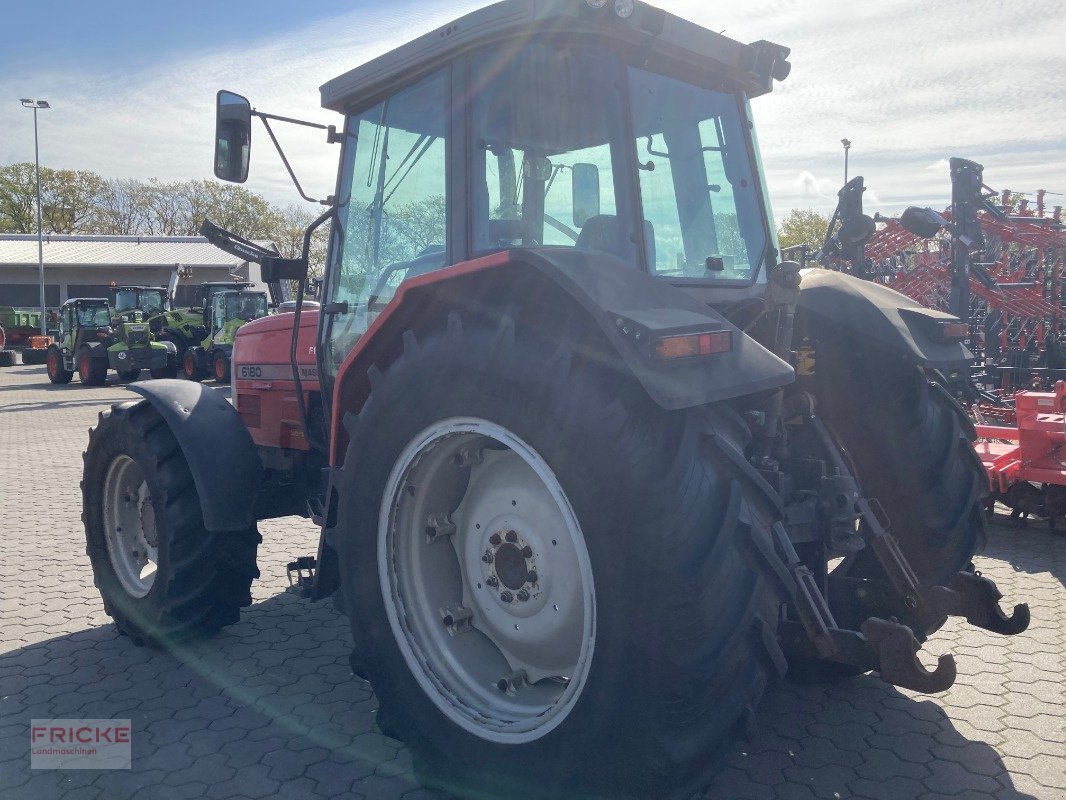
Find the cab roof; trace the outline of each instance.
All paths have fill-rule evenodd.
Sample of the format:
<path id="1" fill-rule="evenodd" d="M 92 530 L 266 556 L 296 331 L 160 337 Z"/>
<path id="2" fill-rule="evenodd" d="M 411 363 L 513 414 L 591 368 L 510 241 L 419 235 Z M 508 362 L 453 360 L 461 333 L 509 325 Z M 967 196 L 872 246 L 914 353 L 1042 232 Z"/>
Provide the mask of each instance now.
<path id="1" fill-rule="evenodd" d="M 681 64 L 686 71 L 710 72 L 752 97 L 771 92 L 773 80 L 784 80 L 790 69 L 788 48 L 765 41 L 744 44 L 637 0 L 632 16 L 622 20 L 614 11 L 614 2 L 596 10 L 585 0 L 504 0 L 471 13 L 443 27 L 422 36 L 329 81 L 321 87 L 322 106 L 343 113 L 370 103 L 396 87 L 443 65 L 475 47 L 539 33 L 567 33 L 596 37 L 604 41 L 646 48 L 647 53 Z"/>

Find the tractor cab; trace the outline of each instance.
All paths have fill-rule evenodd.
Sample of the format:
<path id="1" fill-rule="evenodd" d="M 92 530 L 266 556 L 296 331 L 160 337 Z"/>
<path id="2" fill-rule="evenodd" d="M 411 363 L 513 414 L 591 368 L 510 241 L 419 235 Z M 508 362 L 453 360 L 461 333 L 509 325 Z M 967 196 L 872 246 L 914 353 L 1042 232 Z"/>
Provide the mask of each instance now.
<path id="1" fill-rule="evenodd" d="M 61 347 L 73 349 L 87 341 L 107 341 L 113 332 L 111 311 L 107 300 L 99 298 L 87 299 L 69 299 L 60 309 L 59 327 Z"/>
<path id="2" fill-rule="evenodd" d="M 213 338 L 222 337 L 227 330 L 267 315 L 269 311 L 266 292 L 232 291 L 216 292 L 212 295 L 210 308 L 205 320 L 205 325 L 210 331 Z"/>
<path id="3" fill-rule="evenodd" d="M 112 305 L 115 314 L 130 322 L 140 322 L 149 320 L 161 314 L 170 309 L 171 305 L 168 290 L 162 287 L 126 286 L 113 287 L 112 294 Z"/>

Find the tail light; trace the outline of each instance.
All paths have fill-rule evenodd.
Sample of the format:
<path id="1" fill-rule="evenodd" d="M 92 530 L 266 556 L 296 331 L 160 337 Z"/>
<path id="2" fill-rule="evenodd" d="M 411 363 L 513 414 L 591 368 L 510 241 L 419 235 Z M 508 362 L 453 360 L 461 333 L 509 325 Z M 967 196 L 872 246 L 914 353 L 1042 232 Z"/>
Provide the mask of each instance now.
<path id="1" fill-rule="evenodd" d="M 655 356 L 661 360 L 673 360 L 690 358 L 728 352 L 732 350 L 732 332 L 728 330 L 722 331 L 703 332 L 662 337 L 657 340 L 655 347 Z"/>

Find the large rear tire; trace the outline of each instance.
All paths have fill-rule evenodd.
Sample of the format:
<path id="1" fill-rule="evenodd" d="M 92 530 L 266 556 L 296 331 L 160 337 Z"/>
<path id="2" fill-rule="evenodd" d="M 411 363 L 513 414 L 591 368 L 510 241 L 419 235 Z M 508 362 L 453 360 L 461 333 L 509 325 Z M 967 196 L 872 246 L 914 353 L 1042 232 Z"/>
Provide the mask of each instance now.
<path id="1" fill-rule="evenodd" d="M 461 796 L 484 798 L 600 798 L 685 796 L 707 781 L 724 742 L 748 719 L 767 685 L 785 666 L 775 635 L 781 597 L 753 540 L 769 543 L 771 519 L 760 497 L 749 492 L 732 461 L 703 435 L 713 431 L 737 449 L 745 427 L 727 408 L 667 413 L 655 405 L 631 379 L 562 348 L 552 359 L 532 337 L 508 328 L 463 332 L 455 317 L 448 329 L 419 346 L 408 333 L 403 354 L 382 373 L 371 370 L 372 393 L 357 417 L 349 417 L 350 445 L 336 480 L 339 500 L 335 544 L 341 559 L 341 601 L 354 629 L 353 668 L 375 686 L 382 730 L 410 745 L 421 780 Z"/>
<path id="2" fill-rule="evenodd" d="M 208 532 L 204 527 L 197 490 L 183 453 L 167 423 L 149 403 L 145 401 L 114 406 L 101 414 L 85 454 L 82 487 L 87 550 L 107 614 L 113 617 L 118 628 L 139 644 L 148 642 L 169 643 L 212 632 L 239 619 L 239 608 L 251 604 L 250 584 L 259 574 L 256 564 L 256 548 L 261 539 L 255 528 L 232 532 Z"/>
<path id="3" fill-rule="evenodd" d="M 90 386 L 99 386 L 105 384 L 108 370 L 107 361 L 103 358 L 95 358 L 86 352 L 84 352 L 78 356 L 77 362 L 79 378 L 82 384 Z"/>
<path id="4" fill-rule="evenodd" d="M 987 477 L 972 444 L 976 434 L 970 420 L 949 393 L 913 362 L 852 338 L 848 348 L 838 343 L 820 347 L 813 385 L 822 417 L 840 439 L 856 469 L 863 493 L 878 500 L 890 522 L 889 530 L 923 585 L 947 585 L 958 571 L 970 568 L 975 552 L 983 545 L 986 532 L 982 501 L 987 491 Z M 921 640 L 942 626 L 944 619 L 901 614 L 899 620 L 910 626 Z M 864 549 L 848 565 L 850 576 L 882 577 L 871 553 Z"/>

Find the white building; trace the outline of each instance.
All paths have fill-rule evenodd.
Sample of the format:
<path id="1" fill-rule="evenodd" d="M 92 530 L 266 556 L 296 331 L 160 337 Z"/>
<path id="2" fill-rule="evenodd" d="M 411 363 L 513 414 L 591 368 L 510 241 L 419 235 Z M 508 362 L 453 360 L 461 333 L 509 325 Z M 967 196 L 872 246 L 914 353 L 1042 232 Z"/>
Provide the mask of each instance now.
<path id="1" fill-rule="evenodd" d="M 202 237 L 159 237 L 72 235 L 45 235 L 43 245 L 46 300 L 48 308 L 57 307 L 67 299 L 78 297 L 108 297 L 110 284 L 128 285 L 166 286 L 175 267 L 187 268 L 192 275 L 179 284 L 175 305 L 187 305 L 191 299 L 192 287 L 202 282 L 234 280 L 251 281 L 264 290 L 259 266 L 223 252 Z M 0 306 L 39 307 L 38 246 L 36 234 L 0 234 Z M 273 250 L 271 242 L 258 242 Z"/>

